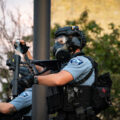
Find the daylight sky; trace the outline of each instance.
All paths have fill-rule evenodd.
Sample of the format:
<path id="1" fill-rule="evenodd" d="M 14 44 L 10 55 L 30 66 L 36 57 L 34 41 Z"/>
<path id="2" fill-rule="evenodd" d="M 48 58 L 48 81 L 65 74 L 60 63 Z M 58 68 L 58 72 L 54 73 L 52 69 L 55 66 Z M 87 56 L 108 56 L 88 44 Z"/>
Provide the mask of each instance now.
<path id="1" fill-rule="evenodd" d="M 23 17 L 24 15 L 24 17 L 29 15 L 29 16 L 33 17 L 33 0 L 6 0 L 7 8 L 8 9 L 15 12 L 17 8 L 18 9 L 19 9 L 22 14 Z"/>
<path id="2" fill-rule="evenodd" d="M 20 8 L 21 10 L 29 13 L 32 12 L 33 8 L 33 2 L 32 1 L 34 0 L 6 0 L 7 2 L 8 9 L 9 7 L 11 10 L 16 8 Z"/>
<path id="3" fill-rule="evenodd" d="M 28 28 L 25 28 L 28 32 L 25 34 L 29 33 L 28 34 L 32 31 L 29 32 L 29 30 L 30 30 L 32 29 L 28 29 L 33 25 L 33 0 L 6 0 L 6 7 L 7 11 L 12 11 L 13 14 L 14 12 L 14 17 L 18 16 L 17 15 L 17 10 L 19 10 L 21 15 L 21 22 L 23 26 L 25 25 L 26 27 L 26 24 Z M 8 28 L 10 26 L 10 22 L 7 22 Z"/>

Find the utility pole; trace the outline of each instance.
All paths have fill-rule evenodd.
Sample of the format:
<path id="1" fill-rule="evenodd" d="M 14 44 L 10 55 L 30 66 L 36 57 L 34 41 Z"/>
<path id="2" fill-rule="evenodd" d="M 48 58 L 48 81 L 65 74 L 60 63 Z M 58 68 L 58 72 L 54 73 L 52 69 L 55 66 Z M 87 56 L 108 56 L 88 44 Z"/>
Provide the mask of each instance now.
<path id="1" fill-rule="evenodd" d="M 44 60 L 49 59 L 50 47 L 50 16 L 51 0 L 34 0 L 34 34 L 33 51 L 34 59 L 40 60 Z M 46 97 L 46 91 L 47 91 L 45 86 L 39 85 L 33 85 L 33 89 L 32 106 L 32 120 L 48 120 L 47 110 Z"/>

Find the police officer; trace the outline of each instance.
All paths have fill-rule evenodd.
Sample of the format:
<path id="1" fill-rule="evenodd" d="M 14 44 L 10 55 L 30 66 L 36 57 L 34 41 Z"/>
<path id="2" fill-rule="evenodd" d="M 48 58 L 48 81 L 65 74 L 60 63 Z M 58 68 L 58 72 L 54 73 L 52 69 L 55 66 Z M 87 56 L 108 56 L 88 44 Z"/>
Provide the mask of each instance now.
<path id="1" fill-rule="evenodd" d="M 94 70 L 92 70 L 93 67 L 91 61 L 87 58 L 86 58 L 82 52 L 82 50 L 85 46 L 86 44 L 86 40 L 85 36 L 83 32 L 79 30 L 80 29 L 76 26 L 77 27 L 68 27 L 60 28 L 56 31 L 55 36 L 55 44 L 53 48 L 53 52 L 57 59 L 68 62 L 62 69 L 59 73 L 47 75 L 48 76 L 38 76 L 34 78 L 37 78 L 39 84 L 50 86 L 65 86 L 65 95 L 64 104 L 63 108 L 64 108 L 62 112 L 60 111 L 57 119 L 61 119 L 70 120 L 79 119 L 84 120 L 91 119 L 95 119 L 93 115 L 94 114 L 91 107 L 90 106 L 90 93 L 91 95 L 90 86 L 94 83 L 95 79 L 95 74 Z M 90 107 L 90 114 L 92 115 L 86 115 L 86 113 L 85 113 Z M 85 79 L 87 75 L 87 80 L 85 80 Z M 82 86 L 78 87 L 76 87 L 80 85 Z M 78 95 L 78 96 L 76 95 L 77 93 Z M 74 85 L 73 87 L 71 86 Z"/>
<path id="2" fill-rule="evenodd" d="M 34 79 L 38 82 L 38 84 L 49 86 L 64 86 L 64 97 L 62 109 L 58 111 L 58 115 L 57 120 L 93 120 L 97 119 L 95 116 L 91 106 L 90 107 L 91 93 L 91 87 L 95 80 L 95 72 L 91 61 L 89 58 L 85 57 L 82 51 L 86 44 L 86 39 L 84 33 L 76 26 L 72 26 L 74 27 L 67 27 L 59 28 L 55 33 L 55 43 L 53 47 L 53 53 L 58 60 L 64 61 L 65 64 L 62 66 L 60 72 L 42 76 L 43 75 L 38 76 L 34 76 Z M 31 84 L 32 86 L 33 82 L 31 82 L 33 78 L 31 77 L 32 78 L 28 80 Z"/>
<path id="3" fill-rule="evenodd" d="M 70 83 L 72 84 L 74 82 L 76 83 L 84 78 L 90 71 L 92 67 L 91 61 L 87 58 L 83 56 L 82 50 L 86 44 L 86 39 L 82 31 L 80 31 L 78 27 L 63 27 L 65 28 L 60 28 L 56 31 L 55 36 L 55 44 L 53 48 L 54 55 L 55 55 L 57 59 L 66 60 L 68 60 L 68 64 L 59 72 L 54 74 L 50 74 L 45 76 L 36 76 L 34 77 L 38 79 L 38 83 L 43 85 L 52 86 L 61 86 Z M 84 86 L 85 85 L 91 86 L 94 82 L 95 78 L 95 75 L 94 70 L 88 80 L 81 84 L 82 85 Z"/>

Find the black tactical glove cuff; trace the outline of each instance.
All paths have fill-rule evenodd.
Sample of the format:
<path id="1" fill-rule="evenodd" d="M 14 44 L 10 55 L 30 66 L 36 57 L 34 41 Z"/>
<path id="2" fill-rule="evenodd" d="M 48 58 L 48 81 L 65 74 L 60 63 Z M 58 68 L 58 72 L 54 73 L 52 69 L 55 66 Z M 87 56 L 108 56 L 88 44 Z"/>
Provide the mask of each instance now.
<path id="1" fill-rule="evenodd" d="M 22 79 L 21 78 L 21 82 L 25 88 L 29 88 L 32 87 L 33 83 L 34 85 L 34 76 L 33 75 L 29 75 L 27 76 Z"/>
<path id="2" fill-rule="evenodd" d="M 38 80 L 37 76 L 34 76 L 34 84 L 38 84 Z"/>
<path id="3" fill-rule="evenodd" d="M 24 54 L 28 51 L 29 47 L 27 46 L 25 45 L 27 44 L 23 45 L 21 43 L 20 47 L 21 45 L 21 53 Z"/>

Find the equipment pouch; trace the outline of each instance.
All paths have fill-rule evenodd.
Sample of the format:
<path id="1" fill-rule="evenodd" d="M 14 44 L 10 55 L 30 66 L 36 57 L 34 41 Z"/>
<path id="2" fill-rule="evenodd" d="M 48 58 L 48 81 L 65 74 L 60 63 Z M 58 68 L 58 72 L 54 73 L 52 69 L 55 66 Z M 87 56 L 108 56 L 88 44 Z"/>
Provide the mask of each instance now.
<path id="1" fill-rule="evenodd" d="M 100 113 L 103 109 L 104 110 L 109 107 L 111 103 L 110 96 L 110 91 L 112 83 L 112 82 L 108 73 L 106 73 L 102 75 L 98 77 L 98 78 L 95 84 L 92 88 L 92 94 L 93 92 L 92 96 L 92 100 L 91 103 L 92 101 L 92 106 L 96 114 Z"/>
<path id="2" fill-rule="evenodd" d="M 110 98 L 109 100 L 110 93 L 110 89 L 106 87 L 94 87 L 93 90 L 92 105 L 94 110 L 96 114 L 102 111 L 103 110 L 105 110 L 108 106 L 109 108 L 110 102 Z"/>

